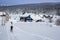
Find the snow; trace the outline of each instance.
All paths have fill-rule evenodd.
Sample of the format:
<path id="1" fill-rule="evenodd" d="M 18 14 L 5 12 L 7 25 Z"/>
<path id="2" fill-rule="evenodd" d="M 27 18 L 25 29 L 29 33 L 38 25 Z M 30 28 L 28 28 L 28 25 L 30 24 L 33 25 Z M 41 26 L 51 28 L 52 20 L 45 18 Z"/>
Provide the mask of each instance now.
<path id="1" fill-rule="evenodd" d="M 5 26 L 0 26 L 6 29 L 2 29 L 2 30 L 0 30 L 2 33 L 0 33 L 0 35 L 2 34 L 3 35 L 3 38 L 1 38 L 2 36 L 0 36 L 0 40 L 60 40 L 59 36 L 60 37 L 59 33 L 60 34 L 60 27 L 51 27 L 45 23 L 43 24 L 43 23 L 21 23 L 21 22 L 15 23 L 13 25 L 14 26 L 13 32 L 10 32 L 10 26 L 11 26 L 10 22 L 6 23 L 6 25 Z M 5 39 L 2 39 L 5 38 Z M 38 26 L 37 26 L 38 25 Z M 0 28 L 1 29 L 1 28 Z M 3 33 L 3 34 L 2 34 Z"/>
<path id="2" fill-rule="evenodd" d="M 4 12 L 0 12 L 0 15 L 4 15 L 2 14 L 6 15 L 6 13 Z"/>
<path id="3" fill-rule="evenodd" d="M 41 19 L 41 17 L 39 17 L 39 15 L 32 14 L 31 17 L 32 19 L 37 20 Z"/>
<path id="4" fill-rule="evenodd" d="M 10 21 L 6 23 L 5 25 L 2 25 L 0 24 L 0 40 L 60 40 L 60 26 L 57 26 L 53 24 L 48 22 L 38 22 L 37 24 L 36 22 L 31 22 L 31 23 L 30 22 L 17 22 L 18 19 L 17 19 L 14 21 L 14 18 L 16 17 L 11 15 L 12 17 L 11 17 L 12 19 L 10 19 Z M 11 26 L 11 23 L 10 22 L 12 21 L 13 22 L 13 26 L 14 28 L 13 28 L 13 32 L 10 31 L 10 26 Z M 1 21 L 0 22 L 1 23 Z M 16 16 L 17 17 L 17 16 Z M 13 18 L 12 17 L 13 17 Z"/>
<path id="5" fill-rule="evenodd" d="M 26 17 L 30 15 L 27 13 L 23 14 L 25 15 L 19 15 L 22 17 Z"/>

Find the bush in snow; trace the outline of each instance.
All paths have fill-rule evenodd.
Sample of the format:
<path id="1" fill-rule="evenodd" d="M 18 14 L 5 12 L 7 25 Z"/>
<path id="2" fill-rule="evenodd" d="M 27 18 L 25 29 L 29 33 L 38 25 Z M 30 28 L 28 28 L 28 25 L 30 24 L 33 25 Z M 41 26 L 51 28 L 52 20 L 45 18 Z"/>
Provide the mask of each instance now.
<path id="1" fill-rule="evenodd" d="M 55 23 L 56 25 L 60 25 L 60 18 L 58 19 L 57 19 Z"/>

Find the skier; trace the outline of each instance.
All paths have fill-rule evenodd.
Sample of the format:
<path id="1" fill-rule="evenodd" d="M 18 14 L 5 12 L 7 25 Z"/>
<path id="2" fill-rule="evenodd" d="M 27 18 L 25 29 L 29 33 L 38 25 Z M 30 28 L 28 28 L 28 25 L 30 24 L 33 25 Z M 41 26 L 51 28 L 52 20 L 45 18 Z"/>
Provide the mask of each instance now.
<path id="1" fill-rule="evenodd" d="M 10 31 L 13 32 L 13 26 L 12 25 L 13 23 L 11 21 L 11 24 Z"/>
<path id="2" fill-rule="evenodd" d="M 13 32 L 13 26 L 11 26 L 10 31 Z"/>

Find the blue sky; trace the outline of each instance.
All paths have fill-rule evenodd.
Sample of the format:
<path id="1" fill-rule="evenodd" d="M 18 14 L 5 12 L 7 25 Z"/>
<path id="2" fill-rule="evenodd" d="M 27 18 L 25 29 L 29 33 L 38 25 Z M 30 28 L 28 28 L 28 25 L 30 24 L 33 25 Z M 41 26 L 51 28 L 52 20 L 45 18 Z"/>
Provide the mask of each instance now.
<path id="1" fill-rule="evenodd" d="M 35 3 L 39 3 L 50 2 L 60 2 L 60 0 L 0 0 L 0 5 L 5 5 L 5 4 L 9 5 L 13 5 L 22 4 L 28 4 Z"/>

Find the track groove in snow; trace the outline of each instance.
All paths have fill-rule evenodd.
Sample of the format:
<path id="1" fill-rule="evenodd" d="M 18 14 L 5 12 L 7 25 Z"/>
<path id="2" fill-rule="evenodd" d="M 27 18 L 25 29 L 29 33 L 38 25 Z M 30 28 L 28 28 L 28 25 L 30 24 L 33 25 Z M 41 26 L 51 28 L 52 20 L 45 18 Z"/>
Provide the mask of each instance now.
<path id="1" fill-rule="evenodd" d="M 17 27 L 14 28 L 18 30 L 21 32 L 26 33 L 24 34 L 35 36 L 43 39 L 44 40 L 54 40 L 52 39 L 47 37 L 41 36 L 43 35 L 39 35 L 27 32 Z"/>

